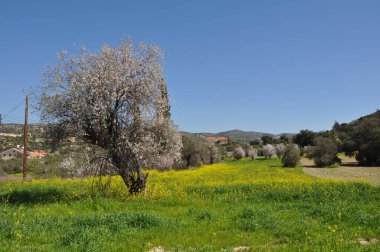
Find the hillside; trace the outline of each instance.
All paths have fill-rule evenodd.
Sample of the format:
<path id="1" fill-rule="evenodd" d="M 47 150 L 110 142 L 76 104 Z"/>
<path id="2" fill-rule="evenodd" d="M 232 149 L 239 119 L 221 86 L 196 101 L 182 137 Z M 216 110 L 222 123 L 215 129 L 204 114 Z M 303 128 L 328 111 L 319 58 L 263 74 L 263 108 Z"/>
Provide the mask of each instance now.
<path id="1" fill-rule="evenodd" d="M 269 133 L 261 132 L 249 131 L 245 131 L 237 129 L 233 129 L 235 130 L 223 131 L 225 132 L 211 133 L 204 132 L 200 133 L 193 133 L 195 134 L 205 136 L 224 136 L 229 138 L 233 140 L 233 141 L 237 141 L 243 143 L 248 143 L 252 140 L 259 139 L 264 136 L 269 136 L 274 138 L 278 138 L 284 135 L 288 137 L 292 137 L 296 134 L 290 133 L 273 134 Z"/>

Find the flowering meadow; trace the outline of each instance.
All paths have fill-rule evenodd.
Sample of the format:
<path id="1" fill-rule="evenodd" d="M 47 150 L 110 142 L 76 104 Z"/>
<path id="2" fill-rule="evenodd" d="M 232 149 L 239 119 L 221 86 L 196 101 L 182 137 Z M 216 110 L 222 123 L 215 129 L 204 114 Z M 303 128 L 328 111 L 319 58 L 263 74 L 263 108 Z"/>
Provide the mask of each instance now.
<path id="1" fill-rule="evenodd" d="M 282 168 L 279 159 L 257 159 L 253 161 L 248 158 L 236 161 L 228 161 L 191 170 L 161 172 L 150 170 L 146 193 L 132 197 L 119 177 L 112 177 L 110 187 L 107 193 L 101 193 L 96 185 L 98 181 L 94 178 L 78 179 L 67 179 L 33 180 L 29 182 L 11 182 L 0 184 L 0 251 L 149 251 L 160 246 L 166 251 L 233 251 L 239 248 L 245 251 L 269 250 L 284 251 L 380 251 L 380 188 L 361 182 L 348 182 L 318 179 L 304 174 L 300 168 Z"/>

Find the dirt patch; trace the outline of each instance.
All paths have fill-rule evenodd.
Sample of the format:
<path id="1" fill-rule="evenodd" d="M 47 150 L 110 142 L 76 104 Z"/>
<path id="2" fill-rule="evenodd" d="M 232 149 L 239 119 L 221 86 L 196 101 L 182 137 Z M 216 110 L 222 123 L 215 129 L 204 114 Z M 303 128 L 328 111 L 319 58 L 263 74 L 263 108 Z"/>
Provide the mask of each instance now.
<path id="1" fill-rule="evenodd" d="M 302 158 L 301 161 L 303 168 L 304 173 L 317 177 L 321 178 L 342 180 L 347 181 L 354 181 L 367 182 L 375 186 L 380 186 L 380 167 L 364 167 L 358 166 L 357 162 L 355 158 L 342 155 L 339 155 L 339 157 L 342 161 L 342 165 L 337 168 L 320 168 L 316 167 L 314 161 L 306 158 Z"/>
<path id="2" fill-rule="evenodd" d="M 13 182 L 23 181 L 23 179 L 22 174 L 16 174 L 18 175 L 10 174 L 1 174 L 0 177 L 0 183 Z M 26 181 L 30 181 L 34 178 L 29 173 L 26 178 Z"/>
<path id="3" fill-rule="evenodd" d="M 250 249 L 250 247 L 246 246 L 241 246 L 233 248 L 234 249 L 231 251 L 236 252 L 244 251 Z"/>
<path id="4" fill-rule="evenodd" d="M 359 238 L 358 241 L 361 245 L 367 245 L 376 243 L 379 241 L 375 238 L 369 239 L 362 238 Z"/>
<path id="5" fill-rule="evenodd" d="M 155 247 L 148 251 L 149 252 L 171 252 L 169 251 L 164 249 L 163 247 L 159 246 L 157 247 Z"/>
<path id="6" fill-rule="evenodd" d="M 24 179 L 21 177 L 11 175 L 3 174 L 5 175 L 0 175 L 0 183 L 2 183 L 14 181 L 21 181 Z"/>
<path id="7" fill-rule="evenodd" d="M 338 179 L 348 181 L 360 181 L 367 182 L 375 186 L 380 186 L 380 167 L 360 167 L 346 166 L 342 166 L 338 168 L 316 168 L 304 167 L 303 170 L 306 174 L 321 178 L 334 179 Z"/>

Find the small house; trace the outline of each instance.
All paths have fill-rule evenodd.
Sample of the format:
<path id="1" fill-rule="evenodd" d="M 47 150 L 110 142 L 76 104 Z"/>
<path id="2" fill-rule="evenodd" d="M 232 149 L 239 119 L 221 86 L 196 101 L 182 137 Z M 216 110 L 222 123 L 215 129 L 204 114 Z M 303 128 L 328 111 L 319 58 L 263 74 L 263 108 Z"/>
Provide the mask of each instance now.
<path id="1" fill-rule="evenodd" d="M 0 153 L 0 158 L 3 160 L 8 160 L 22 157 L 23 153 L 23 148 L 11 148 L 11 149 L 4 151 Z"/>

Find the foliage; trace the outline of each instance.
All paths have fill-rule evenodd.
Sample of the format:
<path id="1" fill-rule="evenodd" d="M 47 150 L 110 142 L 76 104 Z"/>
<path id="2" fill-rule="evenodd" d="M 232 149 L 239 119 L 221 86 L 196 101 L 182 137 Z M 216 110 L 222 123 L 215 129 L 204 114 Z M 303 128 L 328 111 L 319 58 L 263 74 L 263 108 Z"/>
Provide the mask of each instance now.
<path id="1" fill-rule="evenodd" d="M 23 170 L 22 158 L 18 158 L 17 159 L 5 160 L 0 159 L 0 170 L 4 172 L 5 173 L 10 174 L 21 173 Z"/>
<path id="2" fill-rule="evenodd" d="M 361 165 L 380 165 L 380 110 L 371 115 L 361 118 L 349 124 L 343 124 L 341 125 L 337 123 L 334 126 L 332 131 L 336 134 L 340 142 L 340 149 L 348 154 L 348 155 L 355 156 Z"/>
<path id="3" fill-rule="evenodd" d="M 260 139 L 254 139 L 256 140 L 251 140 L 249 144 L 251 145 L 249 146 L 258 147 L 262 144 L 261 143 Z"/>
<path id="4" fill-rule="evenodd" d="M 183 147 L 181 151 L 182 163 L 182 167 L 180 163 L 179 169 L 180 168 L 198 167 L 204 164 L 211 164 L 220 162 L 222 158 L 219 148 L 215 144 L 207 142 L 205 138 L 191 134 L 183 134 L 182 139 Z"/>
<path id="5" fill-rule="evenodd" d="M 253 160 L 257 158 L 258 154 L 258 150 L 253 148 L 250 148 L 247 153 L 248 154 L 248 158 L 249 157 Z"/>
<path id="6" fill-rule="evenodd" d="M 290 140 L 286 135 L 281 135 L 279 139 L 280 143 L 287 144 L 291 141 Z"/>
<path id="7" fill-rule="evenodd" d="M 307 155 L 305 156 L 311 159 L 313 148 L 313 146 L 307 145 L 309 146 L 304 146 L 302 149 L 303 153 Z"/>
<path id="8" fill-rule="evenodd" d="M 170 170 L 174 165 L 174 159 L 171 157 L 167 155 L 162 155 L 157 157 L 156 156 L 155 165 L 154 169 L 155 168 L 161 171 L 168 170 Z"/>
<path id="9" fill-rule="evenodd" d="M 299 145 L 292 144 L 288 144 L 290 145 L 286 146 L 284 153 L 281 159 L 284 167 L 296 167 L 299 163 L 301 158 L 300 154 L 300 150 L 298 146 Z"/>
<path id="10" fill-rule="evenodd" d="M 275 147 L 274 145 L 276 154 L 280 159 L 283 156 L 286 150 L 286 145 L 282 143 L 278 143 L 280 144 L 276 144 Z"/>
<path id="11" fill-rule="evenodd" d="M 270 158 L 276 155 L 276 151 L 273 145 L 269 144 L 267 144 L 263 146 L 262 151 L 263 155 L 267 158 Z"/>
<path id="12" fill-rule="evenodd" d="M 335 163 L 339 163 L 340 161 L 338 157 L 337 156 L 337 144 L 332 139 L 328 138 L 320 137 L 320 136 L 315 138 L 315 146 L 313 146 L 310 154 L 309 155 L 310 158 L 314 160 L 315 164 L 319 167 L 322 167 L 329 166 Z"/>
<path id="13" fill-rule="evenodd" d="M 208 150 L 210 157 L 210 163 L 208 164 L 212 164 L 219 163 L 222 159 L 220 148 L 218 148 L 215 144 L 211 143 L 209 143 L 208 146 Z"/>
<path id="14" fill-rule="evenodd" d="M 274 139 L 270 136 L 262 136 L 261 138 L 263 145 L 272 144 L 274 143 Z"/>
<path id="15" fill-rule="evenodd" d="M 234 158 L 238 160 L 244 157 L 245 157 L 245 152 L 243 148 L 241 147 L 236 147 L 233 152 L 233 154 Z"/>
<path id="16" fill-rule="evenodd" d="M 301 147 L 303 147 L 309 145 L 314 145 L 314 140 L 316 136 L 314 132 L 310 130 L 306 129 L 304 130 L 302 130 L 294 137 L 293 142 L 297 144 Z"/>
<path id="17" fill-rule="evenodd" d="M 142 45 L 135 47 L 128 41 L 123 43 L 117 49 L 104 45 L 99 53 L 91 53 L 84 49 L 75 56 L 68 58 L 64 52 L 59 55 L 57 66 L 48 69 L 45 74 L 44 84 L 38 98 L 38 107 L 42 112 L 42 118 L 52 126 L 57 127 L 67 135 L 74 136 L 81 138 L 87 142 L 100 147 L 104 150 L 106 155 L 102 160 L 109 160 L 123 180 L 125 184 L 131 193 L 142 191 L 145 187 L 147 175 L 142 173 L 142 166 L 153 166 L 156 157 L 162 155 L 169 155 L 175 159 L 180 158 L 181 138 L 175 126 L 170 119 L 170 114 L 165 80 L 163 80 L 162 59 L 162 52 L 155 46 Z"/>

